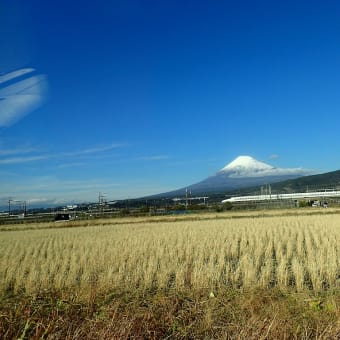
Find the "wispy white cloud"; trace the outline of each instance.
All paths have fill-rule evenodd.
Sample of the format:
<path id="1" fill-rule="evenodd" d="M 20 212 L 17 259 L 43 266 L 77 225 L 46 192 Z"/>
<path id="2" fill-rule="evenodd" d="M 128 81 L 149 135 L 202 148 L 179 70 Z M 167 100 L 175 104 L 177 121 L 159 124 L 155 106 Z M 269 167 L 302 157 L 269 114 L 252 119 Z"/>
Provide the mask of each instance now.
<path id="1" fill-rule="evenodd" d="M 25 69 L 21 69 L 13 71 L 3 75 L 0 75 L 0 84 L 4 83 L 13 79 L 24 75 L 30 73 L 34 72 L 34 69 L 32 68 L 23 68 Z"/>
<path id="2" fill-rule="evenodd" d="M 128 144 L 120 143 L 113 143 L 113 144 L 101 146 L 97 146 L 85 149 L 68 152 L 61 153 L 60 155 L 63 156 L 74 156 L 90 154 L 96 153 L 100 153 L 112 150 L 118 148 L 120 148 L 128 146 Z"/>
<path id="3" fill-rule="evenodd" d="M 126 143 L 112 143 L 107 145 L 95 146 L 77 150 L 57 153 L 48 152 L 37 154 L 40 149 L 29 146 L 13 148 L 0 148 L 0 164 L 7 165 L 16 164 L 20 164 L 49 160 L 62 161 L 62 164 L 57 165 L 58 169 L 83 166 L 87 165 L 86 160 L 92 161 L 94 157 L 99 158 L 103 161 L 105 158 L 111 162 L 109 163 L 116 162 L 114 163 L 137 162 L 141 161 L 144 162 L 161 161 L 170 159 L 170 156 L 166 155 L 158 155 L 113 159 L 111 151 L 119 148 L 123 148 L 130 145 Z M 13 155 L 23 155 L 19 157 L 13 157 Z M 27 156 L 23 154 L 32 154 Z"/>
<path id="4" fill-rule="evenodd" d="M 0 157 L 3 156 L 15 155 L 22 154 L 26 154 L 35 152 L 40 151 L 36 148 L 27 146 L 27 147 L 20 146 L 16 148 L 9 148 L 1 149 L 1 144 L 0 146 Z"/>
<path id="5" fill-rule="evenodd" d="M 54 152 L 45 148 L 27 144 L 16 145 L 14 140 L 0 142 L 0 166 L 3 176 L 0 176 L 1 195 L 0 199 L 6 197 L 12 197 L 16 199 L 29 201 L 31 205 L 50 205 L 63 204 L 69 202 L 95 201 L 99 192 L 105 192 L 110 200 L 132 197 L 138 197 L 169 190 L 160 183 L 151 182 L 136 178 L 130 179 L 121 173 L 120 177 L 107 175 L 107 171 L 102 173 L 99 168 L 90 173 L 86 173 L 86 167 L 91 167 L 97 164 L 109 164 L 155 162 L 169 159 L 169 155 L 159 154 L 133 157 L 129 151 L 123 158 L 120 149 L 131 145 L 124 143 L 110 143 L 103 145 L 94 145 L 77 149 Z M 72 171 L 68 171 L 68 168 L 78 168 L 82 170 L 76 178 L 72 178 Z M 53 167 L 53 172 L 48 173 Z"/>
<path id="6" fill-rule="evenodd" d="M 86 165 L 86 163 L 82 162 L 72 162 L 74 163 L 69 163 L 59 164 L 58 167 L 60 169 L 68 168 L 79 167 Z"/>
<path id="7" fill-rule="evenodd" d="M 280 158 L 280 155 L 276 154 L 272 154 L 272 156 L 271 154 L 269 158 L 272 159 L 276 159 Z"/>
<path id="8" fill-rule="evenodd" d="M 104 153 L 114 149 L 124 147 L 129 144 L 117 143 L 113 143 L 108 145 L 102 146 L 97 146 L 80 150 L 66 152 L 54 153 L 47 153 L 38 155 L 34 155 L 38 149 L 31 147 L 27 147 L 25 148 L 21 147 L 9 149 L 10 148 L 0 150 L 0 157 L 5 156 L 10 156 L 20 154 L 27 154 L 32 153 L 32 156 L 12 157 L 8 157 L 0 159 L 0 164 L 14 164 L 25 163 L 44 160 L 50 159 L 54 159 L 56 160 L 60 159 L 65 160 L 65 158 L 72 157 L 72 161 L 77 157 L 85 155 L 90 155 Z M 66 168 L 67 163 L 63 164 Z M 73 165 L 78 162 L 72 162 Z"/>
<path id="9" fill-rule="evenodd" d="M 44 75 L 32 75 L 25 79 L 20 79 L 15 82 L 16 78 L 32 73 L 35 70 L 27 68 L 11 72 L 0 77 L 0 85 L 4 84 L 8 81 L 12 81 L 9 85 L 0 87 L 0 126 L 10 126 L 12 125 L 29 113 L 37 109 L 43 103 L 47 93 L 47 77 Z"/>
<path id="10" fill-rule="evenodd" d="M 167 155 L 156 155 L 154 156 L 147 156 L 137 157 L 136 160 L 149 161 L 168 160 L 167 159 L 171 158 Z"/>
<path id="11" fill-rule="evenodd" d="M 5 143 L 0 141 L 0 157 L 16 155 L 23 155 L 41 151 L 42 150 L 27 143 L 25 144 L 21 144 L 16 145 L 13 147 L 9 146 L 12 144 L 9 142 Z"/>
<path id="12" fill-rule="evenodd" d="M 20 157 L 15 157 L 3 159 L 0 159 L 0 164 L 16 164 L 32 162 L 36 161 L 45 160 L 49 158 L 49 156 L 47 155 L 42 155 L 38 156 L 34 156 Z"/>
<path id="13" fill-rule="evenodd" d="M 304 176 L 309 175 L 316 174 L 315 170 L 300 168 L 273 168 L 275 167 L 267 169 L 262 169 L 255 171 L 252 169 L 246 169 L 238 171 L 229 175 L 229 177 L 234 178 L 255 177 L 277 176 L 285 176 L 289 175 Z"/>

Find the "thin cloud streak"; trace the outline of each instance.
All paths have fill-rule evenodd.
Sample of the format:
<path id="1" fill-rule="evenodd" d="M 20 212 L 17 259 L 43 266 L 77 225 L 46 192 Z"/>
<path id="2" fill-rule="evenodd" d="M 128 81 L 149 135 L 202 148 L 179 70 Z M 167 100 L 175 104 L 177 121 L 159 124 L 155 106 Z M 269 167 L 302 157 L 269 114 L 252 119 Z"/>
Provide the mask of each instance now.
<path id="1" fill-rule="evenodd" d="M 36 152 L 38 151 L 38 149 L 31 147 L 17 147 L 19 148 L 7 149 L 0 150 L 0 156 L 16 155 L 21 154 L 26 154 Z"/>
<path id="2" fill-rule="evenodd" d="M 127 146 L 127 144 L 122 144 L 117 143 L 115 144 L 111 144 L 106 146 L 96 147 L 86 149 L 72 152 L 64 152 L 56 154 L 48 154 L 38 155 L 26 157 L 17 157 L 0 159 L 0 164 L 15 164 L 24 163 L 43 160 L 52 159 L 58 159 L 66 157 L 75 157 L 85 155 L 89 155 L 93 154 L 102 153 L 118 148 Z M 21 147 L 17 149 L 9 149 L 0 151 L 0 156 L 3 156 L 24 153 L 29 153 L 37 151 L 33 148 L 22 149 Z"/>
<path id="3" fill-rule="evenodd" d="M 153 156 L 144 156 L 136 158 L 135 159 L 135 160 L 150 161 L 164 160 L 168 160 L 170 157 L 167 155 L 157 155 Z"/>
<path id="4" fill-rule="evenodd" d="M 116 163 L 141 161 L 146 162 L 169 160 L 171 156 L 165 155 L 143 156 L 132 158 L 121 159 L 112 160 L 112 155 L 108 152 L 112 150 L 129 146 L 127 143 L 112 143 L 112 144 L 101 146 L 96 146 L 76 151 L 64 152 L 54 154 L 50 153 L 18 157 L 11 157 L 0 159 L 0 164 L 6 165 L 15 164 L 21 164 L 41 161 L 50 160 L 65 160 L 64 163 L 57 166 L 59 169 L 66 168 L 77 167 L 86 165 L 82 156 L 105 157 L 110 157 L 110 162 Z M 38 150 L 30 146 L 26 148 L 22 147 L 17 148 L 0 150 L 0 157 L 9 155 L 34 153 Z M 72 162 L 67 163 L 66 158 L 72 158 Z"/>
<path id="5" fill-rule="evenodd" d="M 118 148 L 120 148 L 128 146 L 128 144 L 120 143 L 114 143 L 116 144 L 111 144 L 111 145 L 94 147 L 82 150 L 70 152 L 61 153 L 60 155 L 63 156 L 74 156 L 90 154 L 103 152 L 112 150 Z"/>
<path id="6" fill-rule="evenodd" d="M 17 77 L 23 76 L 23 75 L 34 72 L 35 70 L 32 68 L 26 68 L 22 69 L 10 72 L 6 74 L 0 76 L 0 84 L 4 83 L 13 79 Z"/>
<path id="7" fill-rule="evenodd" d="M 78 162 L 80 163 L 69 163 L 59 164 L 58 167 L 59 169 L 70 168 L 84 166 L 86 165 L 86 163 L 82 163 Z"/>
<path id="8" fill-rule="evenodd" d="M 4 159 L 0 160 L 0 164 L 16 164 L 32 162 L 41 160 L 45 160 L 49 158 L 49 156 L 47 155 L 45 156 L 40 156 L 22 157 L 16 157 Z"/>
<path id="9" fill-rule="evenodd" d="M 16 82 L 12 83 L 17 78 L 19 78 L 36 70 L 27 68 L 8 73 L 0 77 L 0 85 L 8 81 L 12 81 L 6 86 L 0 87 L 0 126 L 8 127 L 14 124 L 26 115 L 40 107 L 43 103 L 46 97 L 47 91 L 47 77 L 44 75 L 32 75 L 25 79 L 20 79 Z"/>

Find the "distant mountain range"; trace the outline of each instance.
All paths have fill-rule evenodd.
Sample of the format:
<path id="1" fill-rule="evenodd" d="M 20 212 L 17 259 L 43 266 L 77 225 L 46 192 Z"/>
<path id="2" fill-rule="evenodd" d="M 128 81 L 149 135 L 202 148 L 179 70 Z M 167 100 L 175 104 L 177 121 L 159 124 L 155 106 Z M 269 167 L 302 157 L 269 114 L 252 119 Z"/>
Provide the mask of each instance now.
<path id="1" fill-rule="evenodd" d="M 194 196 L 233 191 L 240 189 L 275 183 L 298 178 L 316 173 L 313 171 L 300 168 L 278 168 L 257 160 L 249 156 L 240 156 L 228 164 L 215 174 L 199 182 L 177 190 L 152 196 L 156 198 L 165 197 L 171 198 L 169 197 L 183 196 L 186 192 L 190 192 Z"/>

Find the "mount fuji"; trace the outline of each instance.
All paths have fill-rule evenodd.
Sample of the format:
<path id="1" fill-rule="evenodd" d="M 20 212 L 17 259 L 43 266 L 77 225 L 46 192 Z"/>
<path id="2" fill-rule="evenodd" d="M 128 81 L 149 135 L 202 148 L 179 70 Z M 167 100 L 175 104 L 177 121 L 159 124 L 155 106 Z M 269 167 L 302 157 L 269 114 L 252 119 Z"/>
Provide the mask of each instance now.
<path id="1" fill-rule="evenodd" d="M 249 156 L 239 156 L 224 167 L 215 174 L 197 183 L 193 184 L 181 189 L 166 193 L 156 196 L 167 196 L 169 197 L 184 194 L 186 190 L 190 191 L 193 195 L 197 195 L 211 193 L 215 193 L 235 190 L 248 187 L 273 183 L 296 178 L 313 174 L 315 174 L 314 171 L 301 168 L 278 168 L 257 160 Z"/>
<path id="2" fill-rule="evenodd" d="M 223 174 L 231 178 L 263 177 L 272 176 L 290 176 L 297 177 L 306 175 L 311 173 L 310 171 L 300 168 L 277 168 L 263 162 L 257 160 L 249 156 L 239 156 L 234 160 L 219 171 L 215 176 Z"/>

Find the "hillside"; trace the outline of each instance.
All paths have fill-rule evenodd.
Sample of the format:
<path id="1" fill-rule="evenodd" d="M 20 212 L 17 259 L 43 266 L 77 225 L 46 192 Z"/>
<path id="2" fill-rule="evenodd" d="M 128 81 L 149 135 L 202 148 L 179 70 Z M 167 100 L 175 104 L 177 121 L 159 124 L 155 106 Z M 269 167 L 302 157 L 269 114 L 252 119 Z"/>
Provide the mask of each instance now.
<path id="1" fill-rule="evenodd" d="M 330 172 L 316 175 L 305 176 L 294 179 L 287 180 L 275 183 L 270 183 L 272 193 L 286 193 L 301 192 L 328 189 L 340 189 L 340 170 Z M 226 195 L 244 195 L 261 194 L 261 186 L 252 186 L 254 187 L 242 188 L 237 190 L 229 191 Z"/>

